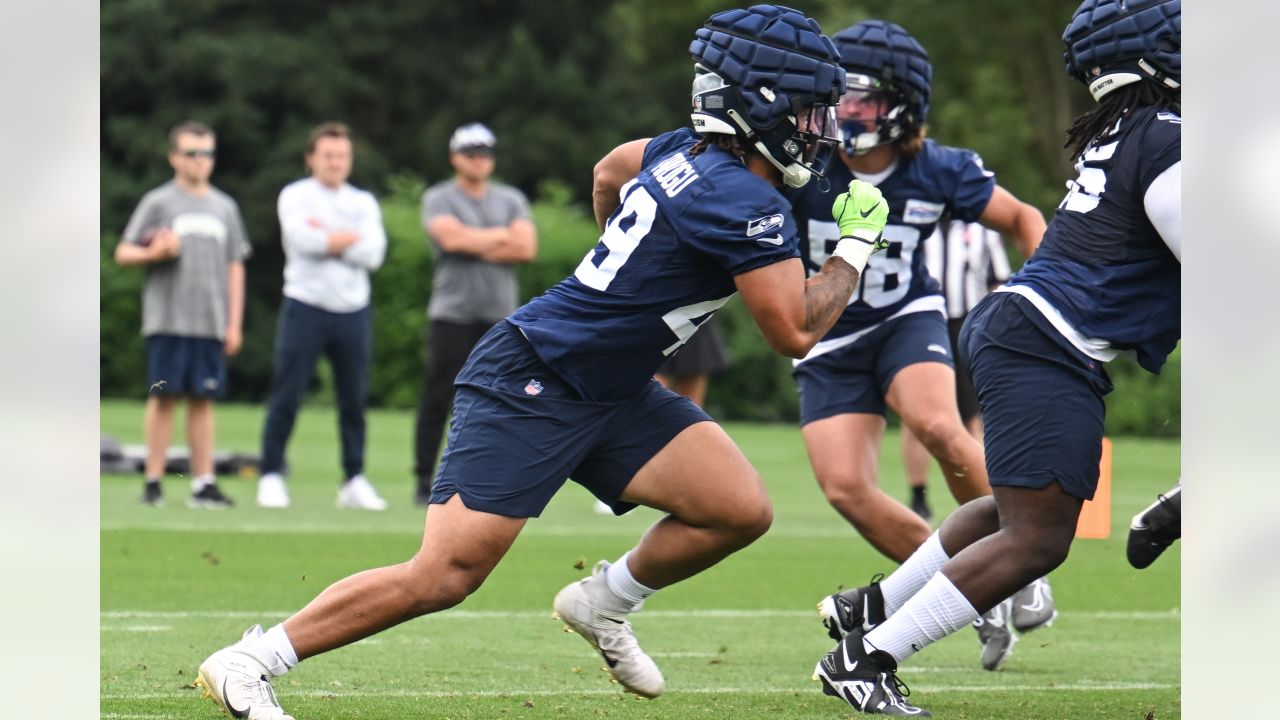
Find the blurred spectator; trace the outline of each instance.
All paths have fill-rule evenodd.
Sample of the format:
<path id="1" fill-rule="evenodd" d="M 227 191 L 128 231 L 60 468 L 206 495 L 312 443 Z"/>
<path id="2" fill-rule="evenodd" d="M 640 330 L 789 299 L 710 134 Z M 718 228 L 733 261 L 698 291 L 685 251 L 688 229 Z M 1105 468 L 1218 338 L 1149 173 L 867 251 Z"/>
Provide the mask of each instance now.
<path id="1" fill-rule="evenodd" d="M 341 123 L 320 124 L 311 133 L 304 160 L 312 176 L 284 187 L 277 202 L 285 257 L 283 299 L 277 326 L 272 384 L 262 439 L 263 453 L 257 500 L 261 507 L 284 508 L 290 503 L 285 483 L 285 453 L 302 397 L 314 374 L 317 358 L 323 353 L 330 361 L 337 395 L 343 476 L 337 498 L 337 507 L 384 511 L 386 504 L 363 473 L 366 432 L 365 415 L 368 378 L 372 355 L 372 318 L 369 273 L 381 267 L 387 243 L 378 202 L 371 194 L 347 183 L 354 159 L 349 129 Z"/>
<path id="2" fill-rule="evenodd" d="M 518 189 L 491 180 L 495 165 L 496 136 L 483 124 L 471 123 L 457 128 L 449 142 L 450 161 L 455 170 L 454 178 L 427 189 L 422 196 L 422 222 L 435 254 L 433 288 L 427 312 L 429 324 L 422 391 L 415 421 L 415 503 L 427 506 L 446 419 L 452 405 L 454 380 L 477 342 L 491 326 L 514 311 L 518 304 L 515 264 L 534 260 L 538 243 L 527 199 Z"/>
<path id="3" fill-rule="evenodd" d="M 199 122 L 185 122 L 170 130 L 168 159 L 175 179 L 147 193 L 132 214 L 114 256 L 121 266 L 146 265 L 142 307 L 142 331 L 146 345 L 149 392 L 144 418 L 144 439 L 147 447 L 143 503 L 155 506 L 163 504 L 162 480 L 173 427 L 176 398 L 187 397 L 187 434 L 193 477 L 189 507 L 223 508 L 234 505 L 217 487 L 213 471 L 214 429 L 213 400 L 224 393 L 226 381 L 225 356 L 235 355 L 241 347 L 244 298 L 244 260 L 252 251 L 236 201 L 210 184 L 217 142 L 213 129 Z"/>

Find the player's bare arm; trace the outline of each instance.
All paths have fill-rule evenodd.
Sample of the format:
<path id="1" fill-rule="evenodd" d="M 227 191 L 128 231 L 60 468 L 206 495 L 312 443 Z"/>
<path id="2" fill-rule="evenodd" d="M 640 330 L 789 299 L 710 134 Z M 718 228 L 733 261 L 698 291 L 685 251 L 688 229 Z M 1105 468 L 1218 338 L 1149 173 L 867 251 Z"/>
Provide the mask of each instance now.
<path id="1" fill-rule="evenodd" d="M 868 183 L 856 180 L 849 185 L 849 191 L 838 195 L 831 211 L 840 228 L 841 240 L 819 273 L 805 281 L 803 263 L 796 257 L 735 276 L 735 284 L 770 346 L 779 353 L 794 358 L 802 358 L 832 327 L 846 306 L 870 255 L 883 247 L 881 234 L 888 217 L 888 206 L 879 190 Z"/>
<path id="2" fill-rule="evenodd" d="M 611 151 L 598 162 L 593 171 L 593 185 L 592 196 L 593 210 L 598 227 L 602 230 L 608 219 L 620 204 L 620 191 L 622 186 L 640 173 L 645 149 L 650 141 L 646 138 L 628 142 L 618 146 Z"/>
<path id="3" fill-rule="evenodd" d="M 987 206 L 979 220 L 983 225 L 999 233 L 1012 241 L 1024 258 L 1029 258 L 1038 247 L 1047 227 L 1044 217 L 1038 209 L 1031 205 L 1020 201 L 1013 194 L 997 184 Z"/>
<path id="4" fill-rule="evenodd" d="M 787 357 L 802 358 L 828 332 L 845 307 L 857 284 L 859 273 L 848 262 L 833 256 L 816 275 L 806 280 L 802 260 L 794 258 L 753 270 L 735 277 L 735 284 L 749 311 L 772 349 Z"/>

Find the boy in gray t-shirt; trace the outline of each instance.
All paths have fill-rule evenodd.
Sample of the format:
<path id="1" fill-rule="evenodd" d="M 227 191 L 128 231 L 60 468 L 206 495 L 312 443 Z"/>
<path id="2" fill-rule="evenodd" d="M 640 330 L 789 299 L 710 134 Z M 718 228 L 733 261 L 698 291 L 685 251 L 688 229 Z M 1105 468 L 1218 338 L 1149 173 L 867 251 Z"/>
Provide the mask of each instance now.
<path id="1" fill-rule="evenodd" d="M 187 434 L 193 478 L 190 507 L 229 507 L 234 503 L 219 490 L 213 476 L 214 427 L 212 402 L 224 392 L 226 377 L 225 356 L 237 354 L 241 346 L 244 297 L 244 260 L 252 253 L 237 203 L 209 183 L 214 163 L 215 135 L 202 123 L 188 122 L 175 127 L 170 134 L 169 159 L 175 179 L 147 193 L 134 211 L 116 249 L 115 259 L 121 266 L 147 266 L 143 290 L 142 332 L 146 342 L 149 394 L 144 417 L 144 436 L 147 448 L 143 502 L 156 507 L 164 502 L 161 486 L 177 397 L 187 397 Z"/>
<path id="2" fill-rule="evenodd" d="M 415 428 L 415 473 L 417 477 L 416 503 L 429 504 L 432 478 L 445 424 L 452 403 L 454 379 L 477 341 L 492 325 L 516 310 L 518 302 L 515 264 L 534 260 L 538 243 L 527 200 L 518 189 L 489 180 L 495 167 L 494 148 L 497 140 L 487 127 L 475 122 L 458 128 L 450 139 L 449 150 L 456 177 L 427 189 L 422 198 L 422 222 L 436 257 L 432 293 L 427 312 L 430 325 L 426 340 L 427 361 Z"/>

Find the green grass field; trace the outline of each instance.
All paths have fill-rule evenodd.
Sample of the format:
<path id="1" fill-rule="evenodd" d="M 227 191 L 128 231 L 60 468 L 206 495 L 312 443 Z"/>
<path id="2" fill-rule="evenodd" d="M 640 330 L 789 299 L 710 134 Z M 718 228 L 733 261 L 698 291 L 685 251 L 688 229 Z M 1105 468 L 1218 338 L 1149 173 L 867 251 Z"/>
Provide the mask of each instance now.
<path id="1" fill-rule="evenodd" d="M 619 693 L 586 643 L 549 618 L 553 594 L 600 558 L 614 559 L 631 546 L 657 515 L 642 508 L 621 519 L 596 515 L 588 492 L 569 482 L 541 519 L 534 520 L 483 588 L 457 609 L 411 622 L 347 648 L 309 660 L 275 683 L 282 705 L 300 720 L 335 718 L 844 718 L 857 716 L 809 679 L 815 662 L 832 645 L 817 621 L 814 603 L 840 586 L 857 584 L 892 568 L 827 506 L 812 478 L 796 427 L 729 425 L 729 431 L 764 476 L 775 505 L 775 525 L 764 538 L 709 572 L 657 594 L 633 620 L 640 643 L 664 669 L 669 691 L 654 701 Z M 412 506 L 409 474 L 412 416 L 401 412 L 371 412 L 368 474 L 392 505 L 384 514 L 335 510 L 338 469 L 335 416 L 328 408 L 303 411 L 291 447 L 293 507 L 283 512 L 256 509 L 252 481 L 226 478 L 223 488 L 241 504 L 230 512 L 186 509 L 186 479 L 169 478 L 166 508 L 141 507 L 139 476 L 104 476 L 101 497 L 101 717 L 118 719 L 217 718 L 220 711 L 191 686 L 196 666 L 212 651 L 238 638 L 245 626 L 279 622 L 332 582 L 361 569 L 405 560 L 418 548 L 424 511 Z M 1110 540 L 1078 540 L 1067 563 L 1051 577 L 1061 615 L 1055 626 L 1026 635 L 1001 673 L 980 670 L 976 634 L 965 630 L 910 659 L 900 672 L 915 702 L 943 719 L 1169 719 L 1180 717 L 1179 547 L 1144 572 L 1133 571 L 1123 559 L 1127 519 L 1170 485 L 1179 472 L 1179 446 L 1172 441 L 1115 440 L 1113 530 Z M 219 448 L 257 452 L 261 408 L 228 406 L 218 409 Z M 110 401 L 102 403 L 101 428 L 126 443 L 140 443 L 141 404 Z M 889 433 L 882 461 L 883 487 L 894 496 L 905 497 L 896 433 Z M 929 490 L 937 513 L 953 508 L 936 469 Z"/>

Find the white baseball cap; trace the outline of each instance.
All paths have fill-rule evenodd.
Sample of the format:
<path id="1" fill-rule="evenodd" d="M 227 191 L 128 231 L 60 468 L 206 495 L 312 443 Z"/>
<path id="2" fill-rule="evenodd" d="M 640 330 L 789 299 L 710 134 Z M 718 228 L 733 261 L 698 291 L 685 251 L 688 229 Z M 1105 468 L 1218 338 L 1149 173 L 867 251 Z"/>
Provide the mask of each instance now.
<path id="1" fill-rule="evenodd" d="M 451 137 L 449 143 L 449 152 L 461 152 L 468 149 L 479 148 L 493 149 L 497 141 L 491 130 L 482 124 L 478 123 L 470 123 L 457 128 Z"/>

